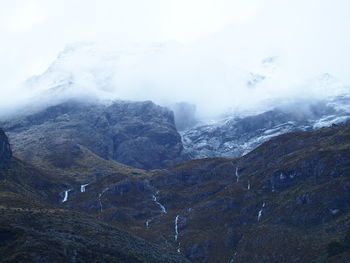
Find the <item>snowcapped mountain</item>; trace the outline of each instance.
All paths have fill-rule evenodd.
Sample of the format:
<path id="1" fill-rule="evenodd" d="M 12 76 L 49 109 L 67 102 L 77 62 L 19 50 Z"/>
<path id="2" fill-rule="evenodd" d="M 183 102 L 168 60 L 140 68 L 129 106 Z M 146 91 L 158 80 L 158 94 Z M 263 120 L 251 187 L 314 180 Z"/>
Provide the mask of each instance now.
<path id="1" fill-rule="evenodd" d="M 266 57 L 250 69 L 244 69 L 232 66 L 227 68 L 216 61 L 218 68 L 211 75 L 203 77 L 207 70 L 203 65 L 194 70 L 199 61 L 194 62 L 189 58 L 190 67 L 179 70 L 184 64 L 177 65 L 174 56 L 180 54 L 186 57 L 186 50 L 176 43 L 155 44 L 147 46 L 117 47 L 107 47 L 93 43 L 78 43 L 67 47 L 57 58 L 45 72 L 28 80 L 25 85 L 36 92 L 34 102 L 41 102 L 46 107 L 59 104 L 73 98 L 94 101 L 109 102 L 115 99 L 145 100 L 150 99 L 163 106 L 168 106 L 174 111 L 177 128 L 181 131 L 182 139 L 185 150 L 193 158 L 199 158 L 220 156 L 227 157 L 236 157 L 249 152 L 262 143 L 277 135 L 294 131 L 312 130 L 348 121 L 350 112 L 350 97 L 349 88 L 340 83 L 335 77 L 327 73 L 306 80 L 294 88 L 298 90 L 305 89 L 304 95 L 292 90 L 277 92 L 276 85 L 285 85 L 281 78 L 281 58 L 274 56 Z M 190 84 L 201 86 L 202 82 L 192 82 L 195 78 L 208 83 L 218 89 L 204 96 L 200 89 L 176 90 L 183 82 L 167 88 L 175 78 L 182 78 Z M 212 121 L 208 121 L 203 114 L 203 104 L 207 111 L 223 105 L 228 105 L 223 118 L 216 118 Z M 178 103 L 178 93 L 189 99 L 198 97 L 198 102 Z M 225 83 L 218 82 L 218 77 L 227 78 Z M 185 75 L 186 70 L 192 71 L 194 76 Z M 223 84 L 229 84 L 228 88 L 221 88 Z M 205 97 L 210 98 L 206 104 Z M 169 66 L 170 61 L 175 65 Z M 164 82 L 157 80 L 163 78 Z M 226 97 L 225 101 L 219 100 Z M 234 89 L 229 85 L 235 85 Z"/>
<path id="2" fill-rule="evenodd" d="M 119 94 L 116 85 L 125 72 L 130 70 L 147 57 L 160 51 L 162 47 L 162 44 L 157 45 L 128 47 L 110 48 L 90 42 L 83 42 L 69 45 L 61 52 L 45 72 L 39 75 L 31 77 L 24 85 L 28 88 L 36 91 L 38 95 L 45 99 L 55 97 L 59 97 L 63 99 L 80 97 L 85 96 L 92 96 L 96 98 L 105 99 L 117 98 Z"/>
<path id="3" fill-rule="evenodd" d="M 239 116 L 227 117 L 223 120 L 208 124 L 202 124 L 188 129 L 181 132 L 184 147 L 187 153 L 194 159 L 210 157 L 238 157 L 251 151 L 263 143 L 278 135 L 290 132 L 299 131 L 308 131 L 350 122 L 350 94 L 345 94 L 331 97 L 325 100 L 309 102 L 310 101 L 292 103 L 277 107 L 259 114 L 254 114 L 247 116 Z"/>
<path id="4" fill-rule="evenodd" d="M 173 262 L 223 263 L 232 262 L 287 262 L 291 257 L 299 262 L 308 262 L 334 255 L 327 250 L 330 241 L 345 236 L 350 212 L 349 193 L 350 127 L 339 125 L 350 121 L 350 95 L 334 76 L 326 74 L 304 82 L 305 93 L 298 97 L 280 97 L 271 93 L 270 85 L 278 78 L 279 60 L 276 56 L 264 59 L 257 68 L 250 70 L 233 69 L 238 90 L 249 92 L 237 93 L 233 100 L 230 94 L 223 93 L 232 107 L 221 120 L 207 121 L 196 116 L 196 104 L 184 102 L 173 104 L 173 112 L 150 101 L 137 101 L 113 100 L 113 98 L 127 98 L 125 91 L 131 88 L 131 94 L 145 87 L 151 97 L 154 81 L 154 68 L 148 72 L 145 66 L 165 50 L 160 46 L 136 51 L 124 50 L 108 52 L 88 43 L 67 48 L 44 74 L 28 80 L 27 85 L 41 95 L 35 100 L 43 100 L 49 107 L 0 122 L 10 139 L 0 132 L 0 156 L 3 160 L 0 164 L 0 204 L 6 216 L 0 218 L 1 225 L 8 225 L 4 233 L 12 241 L 5 245 L 6 258 L 13 257 L 11 244 L 22 236 L 16 234 L 18 230 L 22 233 L 22 214 L 30 212 L 31 227 L 23 230 L 32 234 L 34 224 L 38 232 L 36 240 L 55 245 L 48 248 L 39 243 L 28 249 L 29 242 L 22 242 L 21 251 L 26 249 L 28 255 L 36 257 L 32 250 L 67 251 L 65 243 L 74 248 L 77 261 L 86 262 Z M 169 254 L 142 241 L 137 242 L 133 236 L 122 235 L 115 226 L 170 250 Z M 50 257 L 48 261 L 67 261 L 71 254 L 60 252 L 61 258 Z M 218 158 L 191 160 L 206 157 L 240 157 L 236 159 Z M 155 73 L 168 77 L 169 69 Z M 192 78 L 211 79 L 199 74 Z M 211 92 L 209 96 L 224 91 L 219 89 Z M 129 85 L 133 80 L 137 81 L 137 86 Z M 90 253 L 91 247 L 101 248 Z M 309 234 L 304 233 L 305 227 L 309 227 Z M 17 209 L 30 206 L 32 210 Z M 12 147 L 14 158 L 9 147 L 9 141 Z M 127 255 L 118 252 L 126 249 Z M 150 252 L 144 255 L 143 248 Z M 85 248 L 80 244 L 91 244 Z M 335 125 L 326 129 L 319 128 Z"/>
<path id="5" fill-rule="evenodd" d="M 233 108 L 225 114 L 220 120 L 202 121 L 193 126 L 181 131 L 184 148 L 189 155 L 194 159 L 212 157 L 237 157 L 246 154 L 270 139 L 281 134 L 297 131 L 308 131 L 350 122 L 350 88 L 344 85 L 328 72 L 306 80 L 298 84 L 306 91 L 296 97 L 291 93 L 291 97 L 281 97 L 267 96 L 255 106 L 247 109 Z M 269 85 L 279 77 L 278 73 L 280 66 L 279 57 L 267 57 L 251 71 L 247 75 L 247 87 L 252 90 L 269 89 Z"/>
<path id="6" fill-rule="evenodd" d="M 338 82 L 336 78 L 329 74 L 324 74 L 301 82 L 288 77 L 285 66 L 286 62 L 276 56 L 271 56 L 242 65 L 236 65 L 234 61 L 201 51 L 193 54 L 193 47 L 188 48 L 176 43 L 171 42 L 156 44 L 125 46 L 110 46 L 94 43 L 85 42 L 69 45 L 64 49 L 46 71 L 27 80 L 23 87 L 27 90 L 32 90 L 33 97 L 29 99 L 30 103 L 43 104 L 50 106 L 74 98 L 89 98 L 93 100 L 109 101 L 114 99 L 144 101 L 149 100 L 161 105 L 169 107 L 180 102 L 186 102 L 196 106 L 198 118 L 202 120 L 209 118 L 216 118 L 226 112 L 232 112 L 236 115 L 262 113 L 290 100 L 296 100 L 308 98 L 317 99 L 338 95 L 344 92 L 344 85 Z"/>
<path id="7" fill-rule="evenodd" d="M 109 101 L 114 99 L 144 101 L 149 100 L 161 105 L 170 107 L 180 102 L 187 102 L 196 106 L 200 118 L 214 117 L 227 111 L 231 108 L 249 111 L 255 110 L 267 100 L 274 98 L 269 87 L 269 81 L 278 67 L 278 57 L 270 57 L 265 59 L 255 67 L 249 68 L 240 67 L 232 61 L 216 57 L 203 51 L 193 55 L 193 50 L 171 42 L 167 43 L 121 47 L 82 42 L 67 46 L 44 72 L 27 80 L 24 84 L 24 89 L 32 91 L 32 96 L 28 101 L 49 106 L 60 103 L 73 98 L 89 98 L 93 100 Z"/>

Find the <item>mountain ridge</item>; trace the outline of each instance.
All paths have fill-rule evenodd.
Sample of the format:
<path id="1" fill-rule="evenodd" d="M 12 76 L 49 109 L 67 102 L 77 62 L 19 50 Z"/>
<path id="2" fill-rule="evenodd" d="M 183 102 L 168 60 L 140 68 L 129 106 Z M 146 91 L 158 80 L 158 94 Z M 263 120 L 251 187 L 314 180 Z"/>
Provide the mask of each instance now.
<path id="1" fill-rule="evenodd" d="M 25 206 L 44 209 L 49 199 L 55 209 L 60 209 L 71 216 L 71 220 L 77 224 L 77 215 L 90 215 L 87 224 L 106 224 L 143 238 L 178 255 L 182 255 L 192 262 L 269 262 L 326 262 L 345 257 L 349 252 L 346 248 L 334 254 L 327 249 L 335 242 L 340 245 L 350 226 L 349 182 L 350 166 L 350 125 L 340 124 L 326 128 L 282 134 L 272 138 L 247 154 L 237 158 L 209 158 L 176 163 L 172 166 L 147 171 L 126 166 L 104 158 L 79 142 L 63 147 L 58 152 L 48 149 L 44 156 L 56 166 L 56 171 L 42 162 L 34 162 L 35 170 L 14 157 L 10 167 L 3 173 L 8 180 L 2 180 L 2 201 L 5 207 Z M 32 115 L 6 126 L 10 133 L 16 131 L 20 134 L 32 123 L 29 134 L 38 140 L 42 125 L 59 123 L 65 129 L 77 129 L 78 116 L 89 116 L 88 121 L 93 120 L 87 111 L 82 110 L 80 105 L 69 105 L 63 112 L 54 108 L 35 119 Z M 242 120 L 242 135 L 245 128 L 255 130 L 260 124 L 270 129 L 290 118 L 288 114 L 276 112 Z M 174 130 L 173 118 L 169 111 L 152 111 L 140 117 L 143 123 L 155 119 L 158 125 L 163 125 L 162 120 Z M 122 114 L 118 120 L 127 125 L 121 128 L 129 127 L 130 110 L 138 116 L 140 110 L 132 105 Z M 55 214 L 54 218 L 44 217 L 60 225 L 59 214 Z M 25 144 L 27 151 L 42 153 L 31 147 L 35 144 Z M 152 104 L 146 102 L 138 105 L 154 108 Z M 327 116 L 334 113 L 333 109 L 324 111 Z M 7 215 L 16 218 L 12 213 L 10 208 Z M 324 116 L 322 104 L 320 116 Z M 113 106 L 123 108 L 126 104 Z M 271 118 L 276 122 L 266 122 Z M 49 142 L 56 137 L 48 137 Z M 91 137 L 94 142 L 100 139 Z M 10 141 L 16 143 L 15 137 Z M 258 252 L 252 254 L 251 249 Z"/>
<path id="2" fill-rule="evenodd" d="M 313 260 L 327 262 L 327 246 L 330 241 L 345 234 L 350 213 L 350 206 L 348 196 L 350 157 L 349 153 L 350 125 L 327 128 L 312 132 L 298 132 L 281 135 L 263 144 L 251 153 L 238 159 L 215 158 L 190 161 L 163 170 L 153 171 L 148 175 L 132 178 L 119 177 L 115 175 L 103 176 L 87 187 L 87 192 L 68 201 L 62 205 L 69 209 L 78 209 L 93 214 L 110 223 L 166 246 L 170 244 L 193 262 L 227 262 L 234 258 L 236 262 L 292 262 L 309 262 Z M 246 251 L 247 246 L 255 247 L 259 254 L 252 255 L 250 250 Z M 278 247 L 274 248 L 275 241 L 285 245 L 283 251 Z M 298 243 L 305 239 L 308 243 L 303 241 L 303 249 L 299 249 Z M 96 198 L 97 193 L 103 193 L 100 199 Z M 305 227 L 310 227 L 309 231 L 303 233 Z M 333 235 L 328 229 L 335 229 Z M 288 211 L 293 210 L 292 216 Z"/>
<path id="3" fill-rule="evenodd" d="M 107 224 L 94 217 L 84 213 L 62 209 L 57 205 L 61 202 L 59 194 L 67 187 L 59 176 L 45 172 L 21 161 L 12 157 L 11 162 L 5 170 L 0 171 L 0 209 L 1 213 L 0 222 L 0 246 L 1 262 L 104 262 L 146 262 L 163 263 L 190 262 L 178 254 L 155 245 L 129 233 Z M 74 178 L 70 178 L 70 185 L 76 185 Z M 67 178 L 63 179 L 67 182 Z"/>
<path id="4" fill-rule="evenodd" d="M 139 168 L 149 169 L 160 168 L 188 158 L 182 153 L 183 149 L 180 136 L 176 130 L 173 113 L 167 109 L 156 105 L 150 101 L 142 102 L 133 102 L 119 101 L 109 105 L 85 103 L 74 101 L 69 101 L 62 104 L 50 107 L 37 113 L 8 120 L 0 123 L 8 133 L 13 145 L 14 154 L 30 162 L 44 164 L 52 169 L 56 167 L 63 167 L 71 165 L 69 160 L 85 153 L 80 147 L 85 147 L 93 153 L 107 160 L 116 161 Z M 64 151 L 70 152 L 70 156 L 64 159 Z"/>
<path id="5" fill-rule="evenodd" d="M 183 144 L 186 152 L 190 155 L 192 159 L 211 157 L 239 157 L 253 150 L 261 144 L 278 135 L 290 132 L 299 131 L 308 131 L 315 130 L 333 125 L 348 123 L 350 120 L 350 111 L 347 106 L 350 100 L 348 94 L 344 94 L 341 96 L 328 98 L 328 100 L 322 100 L 318 102 L 300 102 L 287 105 L 257 114 L 239 117 L 228 117 L 223 121 L 210 124 L 198 125 L 181 132 Z"/>

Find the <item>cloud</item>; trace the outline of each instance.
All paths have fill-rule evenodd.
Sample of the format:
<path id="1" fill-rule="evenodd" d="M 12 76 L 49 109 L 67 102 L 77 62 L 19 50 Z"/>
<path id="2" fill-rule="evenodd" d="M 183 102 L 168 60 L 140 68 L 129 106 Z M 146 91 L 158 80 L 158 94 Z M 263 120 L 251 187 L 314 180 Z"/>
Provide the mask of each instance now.
<path id="1" fill-rule="evenodd" d="M 0 33 L 4 40 L 0 44 L 0 54 L 2 58 L 0 65 L 2 85 L 0 89 L 3 95 L 2 108 L 21 103 L 40 91 L 57 86 L 63 81 L 75 95 L 96 93 L 100 96 L 139 100 L 151 99 L 166 106 L 183 100 L 196 105 L 199 114 L 203 117 L 217 116 L 230 108 L 248 110 L 269 101 L 284 100 L 291 98 L 319 98 L 338 93 L 344 86 L 339 83 L 349 84 L 350 38 L 348 32 L 350 20 L 346 10 L 350 10 L 350 2 L 346 0 L 312 0 L 306 1 L 268 0 L 262 1 L 194 0 L 183 1 L 158 0 L 144 1 L 139 0 L 123 1 L 104 0 L 100 1 L 42 1 L 38 0 L 22 1 L 4 1 L 0 5 L 1 14 Z M 260 62 L 267 57 L 278 57 L 273 67 L 267 67 Z M 51 65 L 55 58 L 68 44 L 81 42 L 85 43 L 71 46 L 64 53 L 66 58 L 61 57 Z M 39 75 L 44 72 L 42 76 L 24 87 L 18 84 L 33 75 Z M 320 80 L 325 72 L 333 76 L 335 80 L 326 85 Z M 265 76 L 264 80 L 248 87 L 252 77 Z M 45 71 L 51 64 L 49 71 Z"/>

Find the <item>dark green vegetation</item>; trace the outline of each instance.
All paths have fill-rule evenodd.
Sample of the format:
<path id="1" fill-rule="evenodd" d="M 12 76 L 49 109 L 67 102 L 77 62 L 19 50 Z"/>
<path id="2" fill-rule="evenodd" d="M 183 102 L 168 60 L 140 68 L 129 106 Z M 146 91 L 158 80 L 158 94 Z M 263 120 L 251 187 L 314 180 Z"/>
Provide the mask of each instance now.
<path id="1" fill-rule="evenodd" d="M 63 259 L 73 262 L 97 262 L 97 258 L 104 262 L 158 262 L 160 249 L 119 230 L 123 230 L 146 239 L 172 252 L 160 252 L 166 258 L 161 262 L 181 262 L 180 253 L 192 262 L 238 262 L 242 263 L 257 262 L 315 262 L 348 262 L 350 252 L 348 248 L 348 233 L 350 225 L 350 125 L 322 129 L 318 131 L 290 133 L 276 137 L 245 156 L 235 159 L 214 158 L 191 161 L 162 170 L 144 171 L 121 166 L 109 166 L 105 173 L 83 179 L 87 184 L 85 193 L 80 191 L 81 177 L 77 179 L 72 175 L 78 170 L 88 166 L 85 161 L 103 160 L 100 156 L 94 155 L 89 159 L 74 159 L 70 167 L 64 168 L 67 173 L 52 174 L 51 168 L 45 172 L 45 165 L 40 171 L 14 158 L 10 168 L 1 175 L 1 204 L 3 208 L 0 225 L 1 251 L 10 260 L 12 256 L 17 256 L 24 262 L 28 262 L 26 256 L 35 255 L 30 259 L 39 262 L 47 262 L 51 254 L 59 263 Z M 68 201 L 63 203 L 64 191 L 70 189 Z M 49 254 L 40 253 L 52 249 Z M 69 147 L 66 154 L 72 154 Z M 74 161 L 79 160 L 79 165 Z"/>
<path id="2" fill-rule="evenodd" d="M 93 217 L 79 213 L 56 209 L 1 209 L 0 246 L 1 262 L 120 262 L 131 263 L 154 262 L 188 262 L 179 255 L 164 250 L 143 240 L 123 231 L 117 229 L 97 220 Z"/>
<path id="3" fill-rule="evenodd" d="M 61 199 L 59 195 L 67 185 L 59 182 L 63 179 L 59 176 L 47 174 L 13 157 L 9 168 L 0 169 L 0 262 L 41 262 L 45 263 L 50 262 L 128 262 L 132 263 L 151 262 L 166 263 L 189 262 L 175 252 L 168 251 L 107 224 L 95 217 L 83 213 L 60 209 L 59 205 Z M 73 181 L 66 180 L 67 184 L 76 185 Z"/>
<path id="4" fill-rule="evenodd" d="M 327 246 L 334 239 L 339 239 L 350 227 L 350 126 L 328 128 L 313 132 L 304 132 L 287 134 L 275 138 L 244 157 L 237 159 L 206 159 L 187 162 L 165 170 L 161 170 L 130 176 L 118 174 L 102 177 L 87 187 L 87 193 L 77 193 L 63 207 L 75 209 L 93 214 L 110 223 L 165 246 L 180 248 L 181 253 L 194 262 L 258 262 L 331 262 L 332 258 L 328 256 Z M 152 199 L 158 190 L 157 199 L 167 209 L 167 213 L 162 213 L 160 206 Z M 175 221 L 178 214 L 178 237 L 175 241 Z M 102 198 L 98 199 L 98 193 L 103 193 Z M 102 210 L 98 201 L 102 201 Z"/>
<path id="5" fill-rule="evenodd" d="M 349 252 L 347 253 L 350 254 L 350 229 L 346 234 L 344 238 L 339 241 L 333 241 L 328 244 L 327 251 L 328 253 L 328 257 L 332 257 L 341 254 L 345 254 L 345 252 Z"/>

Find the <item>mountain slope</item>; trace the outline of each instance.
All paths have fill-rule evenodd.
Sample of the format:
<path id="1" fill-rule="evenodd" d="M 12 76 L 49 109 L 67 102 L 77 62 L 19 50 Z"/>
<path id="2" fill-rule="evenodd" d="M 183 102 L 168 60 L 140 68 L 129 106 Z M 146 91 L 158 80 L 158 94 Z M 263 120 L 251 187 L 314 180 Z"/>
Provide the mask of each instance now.
<path id="1" fill-rule="evenodd" d="M 0 231 L 0 242 L 1 262 L 123 262 L 127 263 L 156 262 L 162 263 L 189 262 L 178 255 L 167 251 L 133 236 L 125 232 L 98 221 L 94 218 L 84 214 L 55 209 L 1 209 L 2 215 L 0 219 L 1 224 Z"/>
<path id="2" fill-rule="evenodd" d="M 299 131 L 307 131 L 315 130 L 335 124 L 347 123 L 350 119 L 350 111 L 349 106 L 350 97 L 347 93 L 341 96 L 331 97 L 326 100 L 322 100 L 314 102 L 305 101 L 284 105 L 259 114 L 246 116 L 228 117 L 223 121 L 210 124 L 198 125 L 181 132 L 183 143 L 185 149 L 193 159 L 199 158 L 216 157 L 238 157 L 251 151 L 263 143 L 278 135 L 290 132 Z"/>
<path id="3" fill-rule="evenodd" d="M 227 159 L 221 158 L 196 160 L 174 166 L 165 170 L 154 171 L 139 177 L 127 178 L 115 175 L 103 176 L 89 185 L 84 193 L 78 193 L 62 205 L 66 208 L 85 211 L 115 225 L 167 247 L 171 247 L 195 262 L 331 262 L 332 257 L 328 258 L 327 246 L 334 240 L 341 241 L 349 228 L 350 210 L 349 194 L 350 176 L 350 126 L 337 126 L 310 132 L 291 133 L 279 136 L 262 145 L 249 154 L 238 159 Z"/>
<path id="4" fill-rule="evenodd" d="M 185 162 L 165 169 L 146 171 L 124 166 L 110 160 L 103 159 L 82 143 L 71 144 L 60 151 L 55 148 L 47 148 L 43 153 L 33 144 L 27 145 L 23 141 L 16 145 L 25 146 L 29 154 L 32 146 L 35 154 L 46 157 L 35 163 L 41 171 L 16 159 L 12 160 L 13 165 L 2 173 L 2 189 L 1 201 L 7 212 L 16 207 L 28 207 L 33 213 L 38 209 L 56 209 L 53 218 L 39 214 L 60 229 L 62 222 L 60 216 L 75 225 L 70 231 L 76 234 L 78 239 L 89 240 L 96 245 L 89 235 L 89 227 L 98 228 L 97 235 L 104 232 L 104 223 L 144 238 L 178 255 L 182 255 L 193 262 L 328 262 L 347 262 L 345 257 L 349 252 L 345 240 L 350 224 L 350 187 L 350 125 L 334 126 L 310 132 L 287 133 L 273 138 L 245 156 L 236 159 L 222 158 L 210 158 Z M 278 112 L 272 112 L 253 122 L 241 120 L 242 134 L 245 128 L 255 130 L 254 124 L 268 127 L 291 117 Z M 41 130 L 40 118 L 32 118 L 30 128 L 39 132 L 31 133 L 33 141 L 40 143 L 46 137 L 37 137 Z M 89 139 L 83 136 L 76 138 L 79 125 L 68 126 L 74 136 L 67 143 Z M 20 125 L 7 126 L 20 134 L 26 129 L 26 122 L 15 122 Z M 86 217 L 86 234 L 79 229 L 78 217 Z M 45 122 L 49 127 L 57 121 L 45 111 Z M 56 136 L 47 137 L 46 145 L 51 145 Z M 39 236 L 48 234 L 41 228 L 36 230 Z M 88 248 L 84 247 L 79 253 L 83 255 Z M 61 216 L 56 208 L 65 210 Z M 92 145 L 96 144 L 96 137 L 92 137 Z M 113 236 L 105 242 L 114 242 Z M 68 242 L 65 236 L 61 244 Z M 61 133 L 53 133 L 60 138 Z M 275 122 L 269 120 L 270 114 Z M 17 217 L 9 213 L 9 217 Z"/>
<path id="5" fill-rule="evenodd" d="M 0 222 L 0 262 L 126 262 L 155 262 L 164 263 L 189 262 L 177 254 L 163 249 L 144 240 L 102 222 L 97 218 L 81 213 L 59 209 L 58 205 L 61 201 L 60 195 L 67 185 L 60 183 L 62 179 L 60 175 L 50 174 L 45 174 L 32 166 L 17 159 L 13 158 L 8 166 L 0 172 L 0 209 L 1 213 Z M 6 143 L 7 139 L 5 135 L 0 139 L 0 143 Z M 70 184 L 74 186 L 74 180 L 70 179 Z"/>

